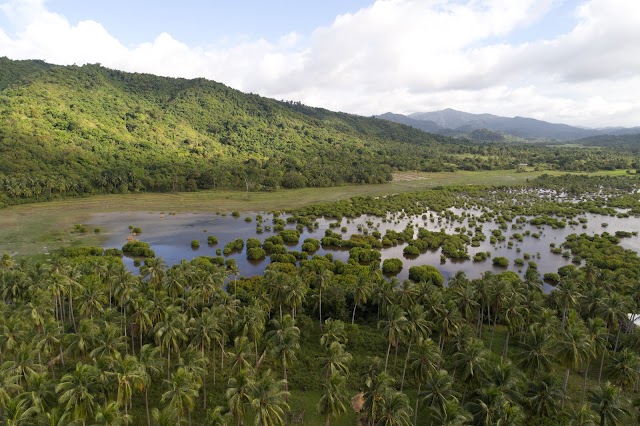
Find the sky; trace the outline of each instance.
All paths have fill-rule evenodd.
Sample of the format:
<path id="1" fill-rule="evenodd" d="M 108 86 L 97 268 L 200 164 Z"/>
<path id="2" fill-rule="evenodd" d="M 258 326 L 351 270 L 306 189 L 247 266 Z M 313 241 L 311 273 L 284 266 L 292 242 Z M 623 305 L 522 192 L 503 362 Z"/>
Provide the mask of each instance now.
<path id="1" fill-rule="evenodd" d="M 407 114 L 451 108 L 469 112 L 528 117 L 586 127 L 640 126 L 640 0 L 218 0 L 0 0 L 0 55 L 15 59 L 40 59 L 60 65 L 94 63 L 115 69 L 184 78 L 204 77 L 247 92 L 277 99 L 300 101 L 308 105 L 368 116 L 388 112 Z"/>

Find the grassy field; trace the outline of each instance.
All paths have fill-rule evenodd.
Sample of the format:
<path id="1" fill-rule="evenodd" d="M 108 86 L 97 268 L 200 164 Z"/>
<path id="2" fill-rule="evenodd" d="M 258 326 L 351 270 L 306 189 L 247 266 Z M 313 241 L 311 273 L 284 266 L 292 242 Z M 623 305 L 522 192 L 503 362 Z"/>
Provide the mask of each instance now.
<path id="1" fill-rule="evenodd" d="M 91 214 L 103 212 L 143 211 L 158 212 L 259 211 L 285 210 L 315 203 L 330 202 L 357 196 L 377 196 L 387 194 L 424 190 L 437 186 L 460 185 L 510 185 L 523 183 L 544 173 L 532 171 L 519 174 L 512 170 L 442 173 L 405 172 L 395 174 L 393 182 L 377 185 L 357 185 L 323 188 L 309 188 L 271 192 L 215 191 L 205 191 L 182 193 L 146 193 L 115 195 L 103 195 L 15 206 L 0 210 L 0 253 L 7 252 L 15 256 L 44 254 L 49 250 L 68 244 L 98 244 L 101 238 L 98 234 L 74 234 L 70 232 L 74 224 L 88 223 Z"/>

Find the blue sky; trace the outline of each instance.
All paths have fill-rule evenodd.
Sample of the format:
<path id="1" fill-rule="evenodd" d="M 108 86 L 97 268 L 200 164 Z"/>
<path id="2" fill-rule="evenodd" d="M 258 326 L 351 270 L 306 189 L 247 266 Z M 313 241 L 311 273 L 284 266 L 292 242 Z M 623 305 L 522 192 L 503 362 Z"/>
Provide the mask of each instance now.
<path id="1" fill-rule="evenodd" d="M 47 3 L 49 10 L 60 13 L 73 22 L 84 20 L 95 20 L 103 24 L 109 32 L 127 44 L 138 44 L 152 39 L 162 32 L 168 32 L 177 39 L 191 45 L 201 45 L 216 44 L 228 38 L 262 38 L 275 42 L 283 35 L 294 31 L 303 34 L 310 34 L 316 27 L 330 25 L 337 15 L 356 11 L 371 4 L 368 0 L 202 0 L 198 1 L 190 0 L 173 1 L 161 0 L 113 0 L 105 1 L 69 0 L 52 0 Z"/>
<path id="2" fill-rule="evenodd" d="M 206 77 L 238 89 L 280 99 L 300 100 L 306 104 L 365 115 L 387 112 L 407 113 L 452 108 L 477 113 L 486 112 L 509 116 L 526 116 L 551 121 L 591 127 L 640 125 L 640 17 L 639 0 L 255 0 L 220 1 L 81 0 L 0 0 L 0 54 L 16 59 L 36 58 L 59 64 L 100 63 L 111 68 L 187 78 Z"/>

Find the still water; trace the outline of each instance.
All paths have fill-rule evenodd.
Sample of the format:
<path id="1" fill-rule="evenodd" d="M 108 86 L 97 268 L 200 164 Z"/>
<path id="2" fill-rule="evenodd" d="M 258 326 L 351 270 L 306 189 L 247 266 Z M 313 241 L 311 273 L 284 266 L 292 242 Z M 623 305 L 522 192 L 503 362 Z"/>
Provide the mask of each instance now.
<path id="1" fill-rule="evenodd" d="M 181 213 L 175 214 L 130 212 L 94 214 L 89 225 L 102 228 L 103 248 L 121 248 L 131 236 L 130 226 L 142 228 L 142 232 L 134 238 L 149 243 L 157 256 L 162 258 L 169 266 L 178 263 L 183 259 L 189 260 L 198 256 L 215 256 L 217 247 L 221 249 L 229 242 L 238 239 L 256 238 L 262 240 L 278 233 L 273 231 L 256 232 L 256 213 L 244 213 L 239 217 L 225 216 L 214 213 Z M 468 253 L 472 258 L 475 253 L 490 251 L 491 257 L 481 262 L 466 260 L 440 262 L 440 250 L 428 251 L 416 257 L 406 257 L 403 253 L 404 244 L 380 250 L 382 259 L 400 258 L 405 266 L 396 277 L 401 281 L 408 278 L 408 271 L 411 266 L 429 264 L 437 267 L 446 280 L 458 271 L 464 271 L 469 278 L 478 278 L 485 270 L 497 273 L 510 270 L 523 275 L 527 266 L 517 267 L 513 261 L 528 253 L 537 264 L 539 273 L 556 272 L 559 267 L 571 264 L 571 259 L 550 252 L 550 243 L 560 245 L 570 233 L 598 234 L 606 231 L 612 234 L 616 231 L 634 232 L 639 229 L 640 219 L 586 214 L 586 229 L 581 228 L 583 224 L 554 229 L 549 226 L 539 227 L 526 223 L 516 230 L 509 229 L 501 231 L 508 239 L 493 245 L 488 242 L 491 230 L 499 228 L 496 223 L 477 223 L 488 238 L 478 247 L 469 246 Z M 467 217 L 451 222 L 432 213 L 433 219 L 399 214 L 388 214 L 386 220 L 373 216 L 363 216 L 350 220 L 343 218 L 338 228 L 332 230 L 339 233 L 342 227 L 347 227 L 342 239 L 348 239 L 351 234 L 378 230 L 383 236 L 387 229 L 403 230 L 407 224 L 413 224 L 416 231 L 420 226 L 432 231 L 444 230 L 453 235 L 456 227 L 467 227 Z M 245 251 L 234 253 L 227 257 L 235 259 L 242 276 L 248 277 L 261 274 L 269 263 L 269 257 L 261 261 L 248 261 Z M 310 230 L 306 228 L 302 231 L 299 244 L 289 245 L 288 250 L 300 250 L 305 238 L 322 239 L 333 220 L 319 218 L 317 228 Z M 347 261 L 349 254 L 348 249 L 328 250 L 321 248 L 316 254 L 332 253 L 334 259 Z M 621 246 L 636 251 L 640 251 L 640 237 L 621 238 Z M 493 266 L 491 258 L 504 255 L 510 261 L 507 269 Z M 527 231 L 540 234 L 540 239 L 525 235 L 523 243 L 508 238 L 512 233 L 523 234 Z M 273 215 L 261 212 L 264 227 L 272 225 Z M 125 257 L 124 262 L 131 271 L 137 272 L 133 258 Z M 211 246 L 207 245 L 207 238 L 210 234 L 218 238 L 218 244 Z M 191 240 L 200 240 L 200 249 L 191 249 Z M 467 215 L 478 216 L 479 211 L 467 210 Z M 284 229 L 295 229 L 295 223 L 290 223 Z M 460 216 L 463 211 L 450 209 Z M 508 241 L 513 241 L 513 247 L 508 246 Z"/>

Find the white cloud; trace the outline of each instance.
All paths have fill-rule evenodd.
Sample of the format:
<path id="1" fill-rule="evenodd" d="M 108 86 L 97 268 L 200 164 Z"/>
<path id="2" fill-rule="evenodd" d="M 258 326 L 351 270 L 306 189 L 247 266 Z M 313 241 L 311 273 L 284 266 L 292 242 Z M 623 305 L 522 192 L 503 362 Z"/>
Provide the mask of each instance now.
<path id="1" fill-rule="evenodd" d="M 576 26 L 565 34 L 521 44 L 509 43 L 509 34 L 543 21 L 561 0 L 380 0 L 356 13 L 340 15 L 329 26 L 318 28 L 310 35 L 284 34 L 275 44 L 262 40 L 237 40 L 221 46 L 189 46 L 172 37 L 168 29 L 153 40 L 136 46 L 125 46 L 96 21 L 84 21 L 72 24 L 63 16 L 47 11 L 43 0 L 10 0 L 0 7 L 17 30 L 14 35 L 0 29 L 0 54 L 15 58 L 38 58 L 62 64 L 99 62 L 113 68 L 171 76 L 211 78 L 242 90 L 282 99 L 293 99 L 317 106 L 367 115 L 391 111 L 404 113 L 451 107 L 468 111 L 525 116 L 589 126 L 622 125 L 640 125 L 640 102 L 635 94 L 640 92 L 640 2 L 633 0 L 586 0 L 576 11 Z"/>

